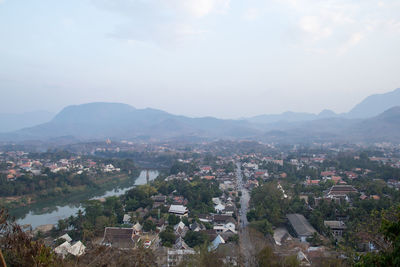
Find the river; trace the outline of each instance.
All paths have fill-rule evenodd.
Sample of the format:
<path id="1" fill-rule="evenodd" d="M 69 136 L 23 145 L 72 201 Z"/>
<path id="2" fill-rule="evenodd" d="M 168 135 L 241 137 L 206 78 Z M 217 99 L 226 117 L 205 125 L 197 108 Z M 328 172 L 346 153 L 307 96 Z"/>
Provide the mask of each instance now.
<path id="1" fill-rule="evenodd" d="M 122 188 L 115 188 L 111 190 L 88 196 L 84 197 L 79 200 L 77 204 L 59 205 L 61 206 L 56 205 L 32 209 L 22 218 L 18 219 L 17 221 L 20 225 L 29 224 L 31 225 L 33 229 L 40 225 L 49 224 L 57 224 L 58 220 L 63 219 L 76 214 L 79 209 L 83 209 L 81 203 L 82 202 L 88 199 L 96 199 L 114 196 L 119 196 L 123 194 L 127 191 L 138 185 L 142 185 L 146 183 L 146 171 L 142 171 L 139 176 L 134 180 L 134 184 L 129 184 Z M 159 175 L 158 171 L 153 170 L 149 172 L 149 179 L 153 180 Z"/>

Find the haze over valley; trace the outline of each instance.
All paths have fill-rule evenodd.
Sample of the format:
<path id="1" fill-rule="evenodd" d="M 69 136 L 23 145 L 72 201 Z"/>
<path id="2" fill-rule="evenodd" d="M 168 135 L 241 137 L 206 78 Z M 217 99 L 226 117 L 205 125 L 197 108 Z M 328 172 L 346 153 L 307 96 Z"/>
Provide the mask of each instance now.
<path id="1" fill-rule="evenodd" d="M 400 266 L 400 0 L 34 0 L 0 0 L 0 267 L 85 267 L 92 266 L 113 267 L 126 266 L 155 267 L 343 267 Z"/>

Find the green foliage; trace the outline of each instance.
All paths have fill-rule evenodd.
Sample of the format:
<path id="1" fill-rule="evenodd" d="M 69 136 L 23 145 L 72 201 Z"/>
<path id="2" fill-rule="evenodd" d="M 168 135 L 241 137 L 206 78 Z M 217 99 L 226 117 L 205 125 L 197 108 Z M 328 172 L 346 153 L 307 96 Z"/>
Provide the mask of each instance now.
<path id="1" fill-rule="evenodd" d="M 55 255 L 51 248 L 45 246 L 43 242 L 34 240 L 23 231 L 16 223 L 12 222 L 7 213 L 4 209 L 0 209 L 0 249 L 3 253 L 7 266 L 41 266 L 45 267 L 50 266 L 64 266 L 62 260 Z"/>
<path id="2" fill-rule="evenodd" d="M 184 238 L 185 242 L 191 247 L 201 246 L 207 242 L 208 242 L 208 238 L 205 234 L 200 232 L 188 231 Z"/>
<path id="3" fill-rule="evenodd" d="M 269 234 L 273 234 L 273 231 L 271 223 L 266 219 L 262 219 L 262 220 L 250 222 L 250 226 L 256 229 L 265 235 Z"/>
<path id="4" fill-rule="evenodd" d="M 156 225 L 150 220 L 146 220 L 143 225 L 143 230 L 147 232 L 151 231 L 155 231 L 156 229 Z"/>
<path id="5" fill-rule="evenodd" d="M 323 244 L 322 240 L 321 239 L 317 233 L 315 231 L 312 236 L 307 238 L 307 243 L 308 241 L 311 245 L 312 246 L 319 246 Z"/>
<path id="6" fill-rule="evenodd" d="M 231 235 L 228 239 L 228 242 L 232 242 L 236 244 L 240 243 L 239 242 L 239 236 L 240 235 L 236 234 L 232 236 Z"/>
<path id="7" fill-rule="evenodd" d="M 126 211 L 134 211 L 140 207 L 144 208 L 153 206 L 153 201 L 150 196 L 157 194 L 157 189 L 152 186 L 148 185 L 141 185 L 143 186 L 138 186 L 133 188 L 127 192 L 124 196 L 124 200 L 126 205 Z"/>
<path id="8" fill-rule="evenodd" d="M 173 226 L 179 223 L 180 222 L 180 218 L 177 216 L 173 214 L 169 214 L 168 217 L 168 224 L 172 226 Z"/>
<path id="9" fill-rule="evenodd" d="M 185 163 L 177 161 L 171 166 L 170 173 L 171 175 L 176 174 L 177 174 L 180 172 L 184 172 L 189 175 L 193 175 L 194 172 L 198 170 L 199 170 L 196 164 L 192 163 Z"/>
<path id="10" fill-rule="evenodd" d="M 368 253 L 365 255 L 361 256 L 360 260 L 356 264 L 356 266 L 400 266 L 400 208 L 398 208 L 397 214 L 393 221 L 387 219 L 383 219 L 380 229 L 385 239 L 390 245 L 389 247 L 377 253 Z"/>
<path id="11" fill-rule="evenodd" d="M 176 237 L 174 233 L 173 232 L 172 228 L 167 228 L 166 230 L 161 232 L 159 235 L 160 238 L 163 246 L 170 247 L 175 243 L 176 239 Z"/>
<path id="12" fill-rule="evenodd" d="M 274 225 L 278 225 L 284 221 L 285 214 L 288 207 L 288 201 L 284 199 L 281 191 L 277 187 L 277 182 L 268 182 L 257 188 L 252 191 L 251 196 L 251 204 L 252 208 L 247 215 L 249 221 L 266 219 L 267 220 Z"/>
<path id="13" fill-rule="evenodd" d="M 214 206 L 212 202 L 212 198 L 221 195 L 221 191 L 219 189 L 219 184 L 215 181 L 211 181 L 203 179 L 195 178 L 192 182 L 186 181 L 175 180 L 171 181 L 158 181 L 154 183 L 154 185 L 159 193 L 169 194 L 176 190 L 175 195 L 182 196 L 188 200 L 187 206 L 192 214 L 196 214 L 212 212 L 214 211 Z"/>

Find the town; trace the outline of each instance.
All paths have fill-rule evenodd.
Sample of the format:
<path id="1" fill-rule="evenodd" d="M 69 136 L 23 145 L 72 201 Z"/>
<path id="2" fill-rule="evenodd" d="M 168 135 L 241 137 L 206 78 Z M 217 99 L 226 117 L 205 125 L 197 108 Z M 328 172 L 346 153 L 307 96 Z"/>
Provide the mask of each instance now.
<path id="1" fill-rule="evenodd" d="M 75 187 L 90 186 L 112 179 L 117 180 L 122 176 L 137 177 L 140 168 L 137 164 L 140 152 L 142 164 L 155 166 L 160 171 L 156 179 L 150 179 L 147 170 L 145 183 L 133 187 L 121 195 L 85 200 L 77 213 L 61 219 L 56 224 L 33 226 L 21 225 L 22 233 L 50 248 L 56 260 L 63 262 L 75 261 L 83 265 L 104 263 L 115 255 L 127 262 L 138 261 L 136 266 L 204 266 L 206 259 L 211 266 L 264 266 L 269 263 L 273 266 L 349 266 L 363 260 L 363 255 L 375 255 L 390 248 L 391 243 L 380 230 L 381 222 L 395 218 L 400 200 L 400 147 L 384 143 L 371 146 L 320 144 L 287 146 L 248 141 L 223 141 L 185 145 L 169 143 L 147 146 L 108 140 L 103 143 L 82 144 L 84 149 L 65 147 L 63 151 L 32 152 L 6 149 L 0 153 L 1 169 L 1 204 L 7 207 L 29 206 L 42 199 L 32 197 L 34 191 L 43 198 L 59 194 L 72 195 Z"/>

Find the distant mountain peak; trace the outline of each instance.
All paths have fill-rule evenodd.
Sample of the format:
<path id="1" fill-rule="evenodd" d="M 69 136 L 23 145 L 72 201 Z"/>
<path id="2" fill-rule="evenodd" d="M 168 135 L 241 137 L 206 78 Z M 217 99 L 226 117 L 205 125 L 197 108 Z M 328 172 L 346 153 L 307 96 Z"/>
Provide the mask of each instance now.
<path id="1" fill-rule="evenodd" d="M 338 116 L 337 115 L 334 111 L 327 109 L 325 109 L 321 111 L 318 115 L 319 118 L 326 118 Z"/>
<path id="2" fill-rule="evenodd" d="M 78 123 L 98 121 L 105 120 L 112 117 L 121 116 L 128 113 L 132 112 L 136 110 L 135 108 L 127 104 L 119 103 L 97 102 L 88 103 L 77 105 L 71 105 L 66 107 L 57 114 L 52 121 L 55 122 L 74 122 Z"/>
<path id="3" fill-rule="evenodd" d="M 377 94 L 371 95 L 367 97 L 361 102 L 354 107 L 351 111 L 346 114 L 346 117 L 351 118 L 365 118 L 372 117 L 376 116 L 393 107 L 400 105 L 400 88 L 393 90 L 393 91 L 381 94 Z"/>

